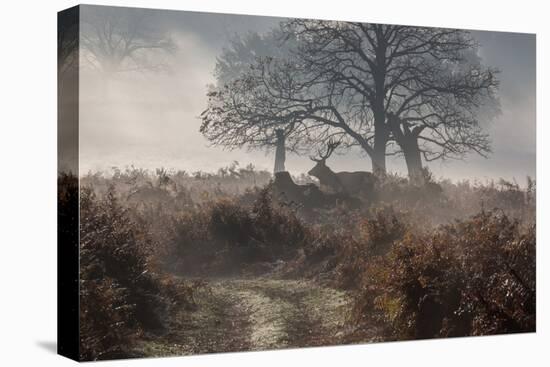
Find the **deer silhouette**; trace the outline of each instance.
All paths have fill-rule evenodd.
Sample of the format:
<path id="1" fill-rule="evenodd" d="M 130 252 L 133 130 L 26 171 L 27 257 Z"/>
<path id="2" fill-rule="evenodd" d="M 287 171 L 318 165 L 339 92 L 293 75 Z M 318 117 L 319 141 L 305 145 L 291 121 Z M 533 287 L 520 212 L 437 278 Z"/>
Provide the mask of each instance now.
<path id="1" fill-rule="evenodd" d="M 327 144 L 326 150 L 323 152 L 319 149 L 317 157 L 309 157 L 317 164 L 307 174 L 318 178 L 322 189 L 328 191 L 343 193 L 354 196 L 363 195 L 369 195 L 373 192 L 376 178 L 372 173 L 364 171 L 348 172 L 334 172 L 326 165 L 326 161 L 341 143 L 330 140 Z"/>

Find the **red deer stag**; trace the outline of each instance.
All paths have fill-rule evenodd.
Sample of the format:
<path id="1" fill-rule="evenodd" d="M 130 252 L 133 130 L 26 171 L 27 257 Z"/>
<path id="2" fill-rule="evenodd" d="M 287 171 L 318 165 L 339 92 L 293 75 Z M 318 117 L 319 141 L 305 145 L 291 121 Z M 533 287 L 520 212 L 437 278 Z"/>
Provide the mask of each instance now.
<path id="1" fill-rule="evenodd" d="M 319 179 L 320 184 L 322 189 L 355 196 L 364 195 L 370 196 L 374 189 L 376 178 L 372 173 L 364 171 L 350 172 L 334 172 L 326 165 L 326 161 L 338 146 L 341 143 L 337 142 L 329 141 L 325 152 L 318 151 L 319 158 L 309 157 L 317 164 L 307 173 Z"/>

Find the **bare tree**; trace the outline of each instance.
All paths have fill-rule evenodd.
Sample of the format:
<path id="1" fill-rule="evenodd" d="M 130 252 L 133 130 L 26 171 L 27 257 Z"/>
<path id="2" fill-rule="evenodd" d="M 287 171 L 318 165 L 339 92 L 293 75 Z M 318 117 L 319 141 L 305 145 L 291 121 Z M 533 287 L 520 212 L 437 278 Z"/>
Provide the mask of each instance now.
<path id="1" fill-rule="evenodd" d="M 489 136 L 483 131 L 480 121 L 480 116 L 490 117 L 498 112 L 498 99 L 496 95 L 498 81 L 495 77 L 496 70 L 483 67 L 479 58 L 475 56 L 476 46 L 471 44 L 468 48 L 458 50 L 453 54 L 430 54 L 415 62 L 414 73 L 394 82 L 391 92 L 393 96 L 387 111 L 387 124 L 399 149 L 395 152 L 403 155 L 407 164 L 410 180 L 421 184 L 424 178 L 422 160 L 430 161 L 450 158 L 461 159 L 471 151 L 485 157 L 491 152 Z M 409 71 L 404 69 L 402 73 L 405 77 Z"/>
<path id="2" fill-rule="evenodd" d="M 201 115 L 202 123 L 200 131 L 214 144 L 223 146 L 231 149 L 245 146 L 250 149 L 276 149 L 274 172 L 283 171 L 286 149 L 295 152 L 303 148 L 302 143 L 308 138 L 302 116 L 296 113 L 297 109 L 285 104 L 282 100 L 273 97 L 271 93 L 276 89 L 282 88 L 284 83 L 288 93 L 295 95 L 301 87 L 295 85 L 295 79 L 290 78 L 291 68 L 287 62 L 285 70 L 277 69 L 277 75 L 270 73 L 269 66 L 276 60 L 288 60 L 290 42 L 284 43 L 278 32 L 274 31 L 264 35 L 249 33 L 242 37 L 236 37 L 218 58 L 215 70 L 217 84 L 211 86 L 208 95 L 208 106 Z"/>
<path id="3" fill-rule="evenodd" d="M 263 43 L 258 41 L 258 36 L 249 35 L 239 42 L 234 42 L 231 48 L 225 50 L 219 59 L 216 69 L 217 85 L 211 87 L 207 109 L 202 114 L 201 132 L 214 144 L 232 148 L 246 146 L 250 148 L 265 148 L 276 144 L 276 131 L 283 130 L 288 151 L 303 153 L 326 143 L 329 139 L 336 138 L 344 143 L 343 147 L 360 144 L 369 150 L 370 127 L 363 122 L 371 121 L 363 115 L 369 112 L 345 90 L 339 89 L 339 85 L 321 75 L 315 76 L 304 69 L 305 64 L 293 54 L 294 41 L 291 36 L 274 32 L 263 39 Z"/>
<path id="4" fill-rule="evenodd" d="M 416 176 L 418 171 L 417 149 L 410 148 L 412 136 L 422 140 L 426 148 L 420 150 L 427 157 L 434 159 L 460 155 L 469 150 L 481 153 L 488 152 L 488 141 L 479 129 L 479 124 L 475 116 L 476 111 L 483 103 L 495 100 L 494 92 L 498 84 L 494 76 L 495 70 L 484 68 L 478 60 L 473 61 L 469 57 L 476 49 L 477 45 L 469 33 L 461 30 L 358 23 L 295 19 L 282 24 L 283 29 L 300 40 L 298 55 L 306 64 L 306 68 L 316 74 L 332 75 L 331 80 L 342 85 L 341 89 L 348 89 L 364 100 L 372 112 L 372 125 L 374 130 L 370 149 L 365 149 L 371 158 L 374 171 L 385 172 L 386 148 L 392 139 L 397 142 L 407 161 L 411 175 Z M 398 117 L 391 125 L 387 119 L 389 111 Z"/>
<path id="5" fill-rule="evenodd" d="M 117 9 L 98 7 L 88 7 L 84 13 L 81 34 L 82 55 L 91 67 L 105 73 L 112 73 L 130 71 L 160 71 L 167 70 L 168 66 L 162 58 L 167 54 L 173 53 L 176 49 L 176 45 L 167 32 L 157 28 L 154 21 L 154 14 L 140 9 L 121 8 Z"/>
<path id="6" fill-rule="evenodd" d="M 469 86 L 454 84 L 452 90 L 438 92 L 438 95 L 431 98 L 411 109 L 406 108 L 397 110 L 405 117 L 400 117 L 392 111 L 387 111 L 387 120 L 393 139 L 399 147 L 394 153 L 403 155 L 408 169 L 409 177 L 413 182 L 421 184 L 424 179 L 422 160 L 431 161 L 438 159 L 454 158 L 459 159 L 471 151 L 485 157 L 491 152 L 489 136 L 482 129 L 477 117 L 479 112 L 475 100 L 482 97 L 482 90 L 493 83 L 492 77 L 488 77 Z M 458 92 L 460 88 L 469 88 L 471 91 L 465 101 L 459 101 Z"/>
<path id="7" fill-rule="evenodd" d="M 496 103 L 495 93 L 498 83 L 494 75 L 496 71 L 482 66 L 479 59 L 472 57 L 478 47 L 468 32 L 458 30 L 310 20 L 293 20 L 282 23 L 279 37 L 293 44 L 283 56 L 254 57 L 254 62 L 231 83 L 226 83 L 211 94 L 208 108 L 203 115 L 202 131 L 211 141 L 224 145 L 265 144 L 257 139 L 259 130 L 275 126 L 291 126 L 293 133 L 289 140 L 304 149 L 325 144 L 334 137 L 343 142 L 343 147 L 360 146 L 371 159 L 373 171 L 378 174 L 386 172 L 386 155 L 391 154 L 404 154 L 411 178 L 418 178 L 422 169 L 422 157 L 428 160 L 461 157 L 470 150 L 484 155 L 489 152 L 489 140 L 482 130 L 476 115 L 485 104 Z"/>

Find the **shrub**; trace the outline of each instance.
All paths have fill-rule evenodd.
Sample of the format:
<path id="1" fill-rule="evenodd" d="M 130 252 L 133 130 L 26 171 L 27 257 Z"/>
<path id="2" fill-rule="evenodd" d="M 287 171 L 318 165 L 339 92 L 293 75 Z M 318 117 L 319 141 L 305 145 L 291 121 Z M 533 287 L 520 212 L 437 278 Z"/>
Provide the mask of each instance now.
<path id="1" fill-rule="evenodd" d="M 371 215 L 357 220 L 356 227 L 359 229 L 355 235 L 350 235 L 351 231 L 348 230 L 347 233 L 341 233 L 340 238 L 334 241 L 338 244 L 336 260 L 337 268 L 336 282 L 338 286 L 348 289 L 356 289 L 361 282 L 361 278 L 369 264 L 369 260 L 378 255 L 386 253 L 391 247 L 393 242 L 401 238 L 406 228 L 402 222 L 397 218 L 397 214 L 390 208 L 386 208 L 381 210 L 377 210 Z"/>
<path id="2" fill-rule="evenodd" d="M 251 211 L 255 239 L 268 246 L 270 250 L 270 254 L 272 258 L 283 257 L 295 254 L 296 249 L 303 247 L 309 233 L 306 227 L 293 211 L 288 207 L 280 206 L 276 205 L 272 199 L 270 188 L 266 187 L 260 192 L 259 196 L 255 202 Z"/>
<path id="3" fill-rule="evenodd" d="M 213 201 L 202 206 L 195 210 L 179 215 L 172 221 L 171 242 L 178 261 L 177 267 L 184 273 L 223 273 L 243 270 L 241 265 L 248 265 L 259 262 L 271 262 L 292 256 L 299 248 L 303 247 L 308 235 L 308 231 L 303 223 L 290 209 L 278 206 L 271 200 L 269 188 L 265 188 L 259 192 L 258 196 L 251 207 L 241 205 L 238 201 L 227 198 Z"/>
<path id="4" fill-rule="evenodd" d="M 356 294 L 352 321 L 361 325 L 381 325 L 388 339 L 412 339 L 450 336 L 479 335 L 533 331 L 535 327 L 535 244 L 534 225 L 523 231 L 517 221 L 510 220 L 507 216 L 493 212 L 482 212 L 468 220 L 441 227 L 424 235 L 408 230 L 399 241 L 395 241 L 388 254 L 369 259 L 363 274 L 361 287 Z"/>
<path id="5" fill-rule="evenodd" d="M 153 245 L 145 229 L 129 218 L 127 210 L 120 206 L 113 193 L 109 192 L 104 199 L 97 199 L 89 189 L 82 189 L 80 197 L 80 323 L 81 327 L 80 354 L 82 360 L 92 360 L 132 356 L 131 349 L 134 339 L 146 332 L 156 332 L 163 329 L 162 316 L 172 306 L 178 304 L 189 305 L 193 302 L 188 293 L 176 289 L 188 290 L 184 284 L 171 284 L 163 277 L 154 273 L 153 268 L 148 262 L 150 252 Z"/>

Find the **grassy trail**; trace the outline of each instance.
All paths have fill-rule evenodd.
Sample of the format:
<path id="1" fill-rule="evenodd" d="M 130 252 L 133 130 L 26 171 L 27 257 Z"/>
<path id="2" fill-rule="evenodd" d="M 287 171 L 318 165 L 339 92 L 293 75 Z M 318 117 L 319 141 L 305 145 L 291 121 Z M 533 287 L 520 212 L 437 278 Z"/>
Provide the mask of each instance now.
<path id="1" fill-rule="evenodd" d="M 344 342 L 344 317 L 349 313 L 350 299 L 344 292 L 320 286 L 310 281 L 263 278 L 247 279 L 220 279 L 208 281 L 209 286 L 202 289 L 196 296 L 198 310 L 194 312 L 182 312 L 176 319 L 171 321 L 168 333 L 160 338 L 152 338 L 140 344 L 141 352 L 149 356 L 157 356 L 272 349 L 340 344 Z"/>

